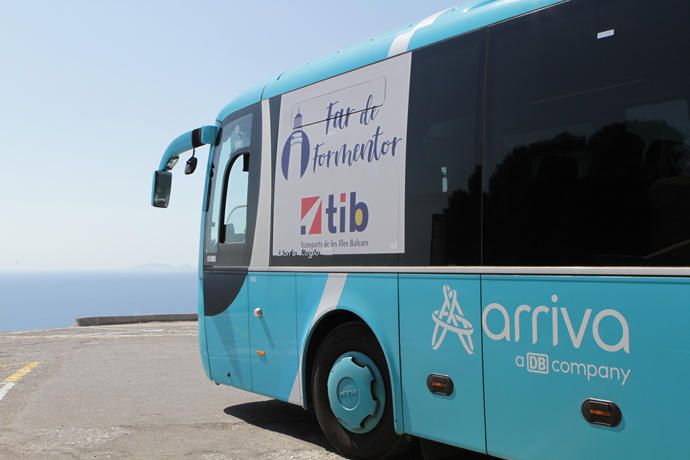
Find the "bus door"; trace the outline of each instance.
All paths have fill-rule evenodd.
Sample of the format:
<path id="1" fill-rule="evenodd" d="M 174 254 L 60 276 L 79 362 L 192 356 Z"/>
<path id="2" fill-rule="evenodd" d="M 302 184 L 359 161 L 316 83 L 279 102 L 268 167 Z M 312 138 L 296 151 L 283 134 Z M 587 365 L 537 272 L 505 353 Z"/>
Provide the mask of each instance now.
<path id="1" fill-rule="evenodd" d="M 297 327 L 296 298 L 296 277 L 294 272 L 258 272 L 250 271 L 248 282 L 248 324 L 250 340 L 249 356 L 252 375 L 252 391 L 285 401 L 289 400 L 293 387 L 297 390 L 296 378 L 298 371 Z M 263 158 L 261 176 L 263 191 L 271 191 L 270 144 L 265 138 L 262 147 L 262 154 L 267 156 Z M 265 214 L 269 215 L 271 211 L 271 195 L 262 195 L 259 205 Z M 266 227 L 257 230 L 257 238 L 268 238 L 270 233 Z M 261 262 L 258 249 L 254 263 L 260 266 L 268 261 Z M 268 240 L 257 241 L 258 245 L 268 248 Z M 263 110 L 269 111 L 269 104 L 264 103 Z M 268 113 L 263 113 L 264 120 L 268 120 Z"/>
<path id="2" fill-rule="evenodd" d="M 210 177 L 204 235 L 205 242 L 203 283 L 204 315 L 206 338 L 212 380 L 251 391 L 251 372 L 249 360 L 250 347 L 248 325 L 248 293 L 247 282 L 256 215 L 259 161 L 258 149 L 259 127 L 258 104 L 232 115 L 223 124 L 219 143 L 214 147 L 209 172 Z"/>

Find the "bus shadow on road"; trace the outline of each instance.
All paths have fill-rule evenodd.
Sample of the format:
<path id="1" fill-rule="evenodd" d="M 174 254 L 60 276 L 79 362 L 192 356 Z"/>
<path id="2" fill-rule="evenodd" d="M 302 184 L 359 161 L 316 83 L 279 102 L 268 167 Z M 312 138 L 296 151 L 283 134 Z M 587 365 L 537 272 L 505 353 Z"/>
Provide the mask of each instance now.
<path id="1" fill-rule="evenodd" d="M 239 419 L 251 425 L 267 430 L 286 435 L 323 448 L 330 452 L 335 452 L 323 435 L 316 419 L 312 413 L 305 411 L 299 406 L 275 400 L 252 402 L 230 406 L 224 409 L 225 414 Z M 425 448 L 415 444 L 409 452 L 398 460 L 418 460 L 422 458 L 436 460 L 499 460 L 492 457 L 477 453 L 438 444 L 428 441 Z"/>
<path id="2" fill-rule="evenodd" d="M 329 451 L 335 452 L 322 434 L 316 418 L 312 414 L 295 405 L 275 400 L 248 402 L 224 408 L 224 413 L 257 427 L 286 435 L 321 447 Z"/>

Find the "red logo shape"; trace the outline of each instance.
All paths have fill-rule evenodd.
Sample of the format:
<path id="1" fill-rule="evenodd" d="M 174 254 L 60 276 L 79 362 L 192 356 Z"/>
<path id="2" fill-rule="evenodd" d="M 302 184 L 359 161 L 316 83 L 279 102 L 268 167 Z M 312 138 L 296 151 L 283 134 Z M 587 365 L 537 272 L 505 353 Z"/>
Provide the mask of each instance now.
<path id="1" fill-rule="evenodd" d="M 316 196 L 317 197 L 307 197 L 301 199 L 301 210 L 300 214 L 303 225 L 301 225 L 301 235 L 307 234 L 312 235 L 317 234 L 321 234 L 322 230 L 322 203 L 320 197 Z M 305 217 L 312 212 L 313 217 L 307 233 L 307 227 L 308 223 L 304 223 Z"/>

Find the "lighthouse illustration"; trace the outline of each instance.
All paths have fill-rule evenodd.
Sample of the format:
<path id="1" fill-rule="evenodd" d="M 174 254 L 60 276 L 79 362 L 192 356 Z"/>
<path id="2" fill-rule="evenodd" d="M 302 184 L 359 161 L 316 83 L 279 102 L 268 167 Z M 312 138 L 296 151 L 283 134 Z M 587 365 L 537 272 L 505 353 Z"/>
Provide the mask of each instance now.
<path id="1" fill-rule="evenodd" d="M 310 143 L 307 135 L 302 129 L 302 114 L 298 111 L 294 118 L 292 133 L 287 138 L 283 147 L 281 158 L 281 170 L 283 175 L 286 180 L 300 178 L 305 174 L 309 161 Z"/>

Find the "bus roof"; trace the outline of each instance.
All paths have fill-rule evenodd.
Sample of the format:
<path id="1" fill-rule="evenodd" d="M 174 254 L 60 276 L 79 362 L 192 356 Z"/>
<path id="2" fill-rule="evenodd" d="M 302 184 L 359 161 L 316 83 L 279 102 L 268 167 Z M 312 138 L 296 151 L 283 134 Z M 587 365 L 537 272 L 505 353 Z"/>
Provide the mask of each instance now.
<path id="1" fill-rule="evenodd" d="M 459 7 L 450 8 L 430 16 L 419 22 L 385 34 L 316 62 L 307 64 L 299 68 L 282 73 L 276 78 L 242 93 L 222 109 L 217 116 L 217 121 L 221 121 L 234 112 L 264 99 L 268 99 L 337 75 L 416 49 L 498 22 L 558 3 L 565 0 L 472 0 Z"/>

